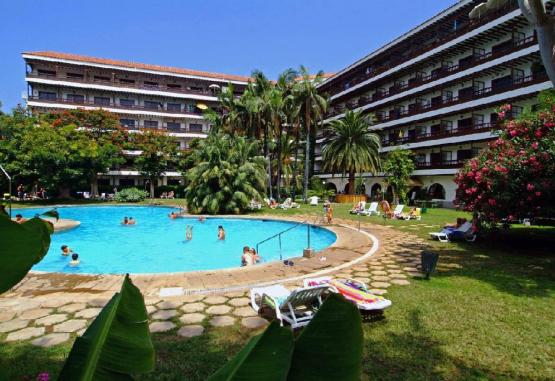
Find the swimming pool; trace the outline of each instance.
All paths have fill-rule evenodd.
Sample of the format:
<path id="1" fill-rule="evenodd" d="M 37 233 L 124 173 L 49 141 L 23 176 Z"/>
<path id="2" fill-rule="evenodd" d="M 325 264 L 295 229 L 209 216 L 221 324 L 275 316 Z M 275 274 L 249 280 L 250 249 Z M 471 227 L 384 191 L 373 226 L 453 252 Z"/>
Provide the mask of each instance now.
<path id="1" fill-rule="evenodd" d="M 307 227 L 290 222 L 258 219 L 222 218 L 209 218 L 200 223 L 196 217 L 171 219 L 167 216 L 174 208 L 146 206 L 80 206 L 76 207 L 58 207 L 60 218 L 74 219 L 81 222 L 80 226 L 71 230 L 53 234 L 49 251 L 43 260 L 34 266 L 33 270 L 55 272 L 86 274 L 163 273 L 221 269 L 239 267 L 243 246 L 255 247 L 257 243 L 288 228 L 293 228 L 282 235 L 282 245 L 281 256 L 284 259 L 302 255 L 302 251 L 307 245 Z M 335 233 L 323 228 L 311 227 L 311 247 L 317 250 L 321 250 L 331 245 L 336 239 Z M 273 239 L 260 245 L 259 251 L 264 263 L 280 260 L 279 239 Z M 62 256 L 60 246 L 67 245 L 79 255 L 81 263 L 75 267 L 69 266 L 70 258 Z M 52 208 L 31 208 L 14 211 L 28 218 Z M 132 216 L 138 223 L 134 226 L 124 226 L 120 223 L 125 216 Z M 223 225 L 226 232 L 226 241 L 218 241 L 217 236 L 218 225 Z M 188 242 L 185 238 L 186 225 L 193 225 L 193 239 Z"/>

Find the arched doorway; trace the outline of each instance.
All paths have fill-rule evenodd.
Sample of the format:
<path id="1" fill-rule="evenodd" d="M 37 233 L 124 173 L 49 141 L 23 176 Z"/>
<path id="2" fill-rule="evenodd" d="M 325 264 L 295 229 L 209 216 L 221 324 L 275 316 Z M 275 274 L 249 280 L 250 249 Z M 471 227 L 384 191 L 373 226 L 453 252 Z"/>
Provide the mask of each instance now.
<path id="1" fill-rule="evenodd" d="M 386 190 L 385 198 L 388 202 L 393 203 L 394 195 L 393 186 L 391 185 L 389 185 Z"/>
<path id="2" fill-rule="evenodd" d="M 381 184 L 377 183 L 376 183 L 372 185 L 370 192 L 371 192 L 370 195 L 372 200 L 381 200 L 382 196 L 382 188 Z"/>
<path id="3" fill-rule="evenodd" d="M 334 193 L 337 193 L 337 188 L 335 184 L 329 182 L 325 184 L 325 188 L 328 190 L 333 190 Z"/>
<path id="4" fill-rule="evenodd" d="M 438 183 L 434 183 L 429 187 L 428 192 L 428 196 L 432 199 L 439 199 L 444 200 L 445 198 L 445 191 L 444 187 L 440 184 Z"/>
<path id="5" fill-rule="evenodd" d="M 347 183 L 344 188 L 343 193 L 345 194 L 349 194 L 349 184 Z"/>

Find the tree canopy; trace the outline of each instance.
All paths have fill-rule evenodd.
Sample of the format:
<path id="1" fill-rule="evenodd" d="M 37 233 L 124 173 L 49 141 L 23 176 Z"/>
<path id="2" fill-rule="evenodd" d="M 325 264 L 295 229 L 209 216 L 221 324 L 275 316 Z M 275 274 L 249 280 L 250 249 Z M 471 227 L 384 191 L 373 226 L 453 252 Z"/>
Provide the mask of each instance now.
<path id="1" fill-rule="evenodd" d="M 406 201 L 410 177 L 415 168 L 415 167 L 411 151 L 397 149 L 388 153 L 383 163 L 383 170 L 387 177 L 386 182 L 392 186 L 394 194 L 394 203 L 405 203 Z"/>

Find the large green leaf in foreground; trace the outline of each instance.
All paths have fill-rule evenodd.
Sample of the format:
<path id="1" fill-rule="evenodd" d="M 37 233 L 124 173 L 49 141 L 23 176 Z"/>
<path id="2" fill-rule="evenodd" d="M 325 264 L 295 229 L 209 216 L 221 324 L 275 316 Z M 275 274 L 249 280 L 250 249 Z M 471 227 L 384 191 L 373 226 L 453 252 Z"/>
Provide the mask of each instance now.
<path id="1" fill-rule="evenodd" d="M 327 299 L 311 321 L 294 342 L 290 328 L 282 328 L 274 321 L 263 334 L 254 338 L 228 363 L 211 377 L 210 381 L 290 380 L 347 381 L 360 381 L 363 336 L 360 313 L 356 307 L 338 294 L 332 294 Z"/>
<path id="2" fill-rule="evenodd" d="M 82 336 L 77 338 L 59 377 L 59 381 L 107 381 L 132 380 L 130 374 L 150 372 L 154 366 L 154 350 L 149 331 L 147 313 L 143 297 L 138 288 L 133 285 L 127 274 L 120 292 L 116 293 Z"/>
<path id="3" fill-rule="evenodd" d="M 209 381 L 240 380 L 251 381 L 257 381 L 261 380 L 270 381 L 279 381 L 286 380 L 289 368 L 290 361 L 293 350 L 293 336 L 291 330 L 280 327 L 277 322 L 273 322 L 262 334 L 253 338 L 235 357 L 216 373 L 209 378 Z"/>
<path id="4" fill-rule="evenodd" d="M 357 381 L 361 379 L 362 366 L 361 362 L 363 343 L 363 334 L 360 313 L 355 305 L 347 301 L 339 294 L 331 294 L 308 325 L 297 338 L 288 380 L 295 381 L 328 380 Z"/>
<path id="5" fill-rule="evenodd" d="M 33 265 L 39 262 L 48 251 L 50 244 L 50 235 L 53 231 L 52 225 L 48 222 L 38 218 L 31 219 L 21 224 L 16 223 L 3 214 L 0 217 L 0 271 L 2 274 L 0 277 L 0 294 L 8 290 L 24 278 Z"/>

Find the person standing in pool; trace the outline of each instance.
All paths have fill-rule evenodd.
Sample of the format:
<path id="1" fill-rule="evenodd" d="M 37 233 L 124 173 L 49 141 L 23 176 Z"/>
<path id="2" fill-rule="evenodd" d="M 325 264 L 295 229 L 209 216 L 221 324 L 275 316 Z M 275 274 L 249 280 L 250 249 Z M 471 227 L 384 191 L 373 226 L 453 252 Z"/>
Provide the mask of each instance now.
<path id="1" fill-rule="evenodd" d="M 125 216 L 121 224 L 123 225 L 127 225 L 129 224 L 129 220 L 127 216 Z"/>
<path id="2" fill-rule="evenodd" d="M 132 217 L 129 217 L 128 224 L 129 225 L 134 225 L 136 224 L 136 220 Z"/>
<path id="3" fill-rule="evenodd" d="M 73 252 L 67 245 L 62 245 L 61 248 L 61 254 L 64 256 L 70 256 L 68 255 L 73 254 Z"/>
<path id="4" fill-rule="evenodd" d="M 218 226 L 218 240 L 225 240 L 226 236 L 225 230 L 224 229 L 222 225 Z"/>

